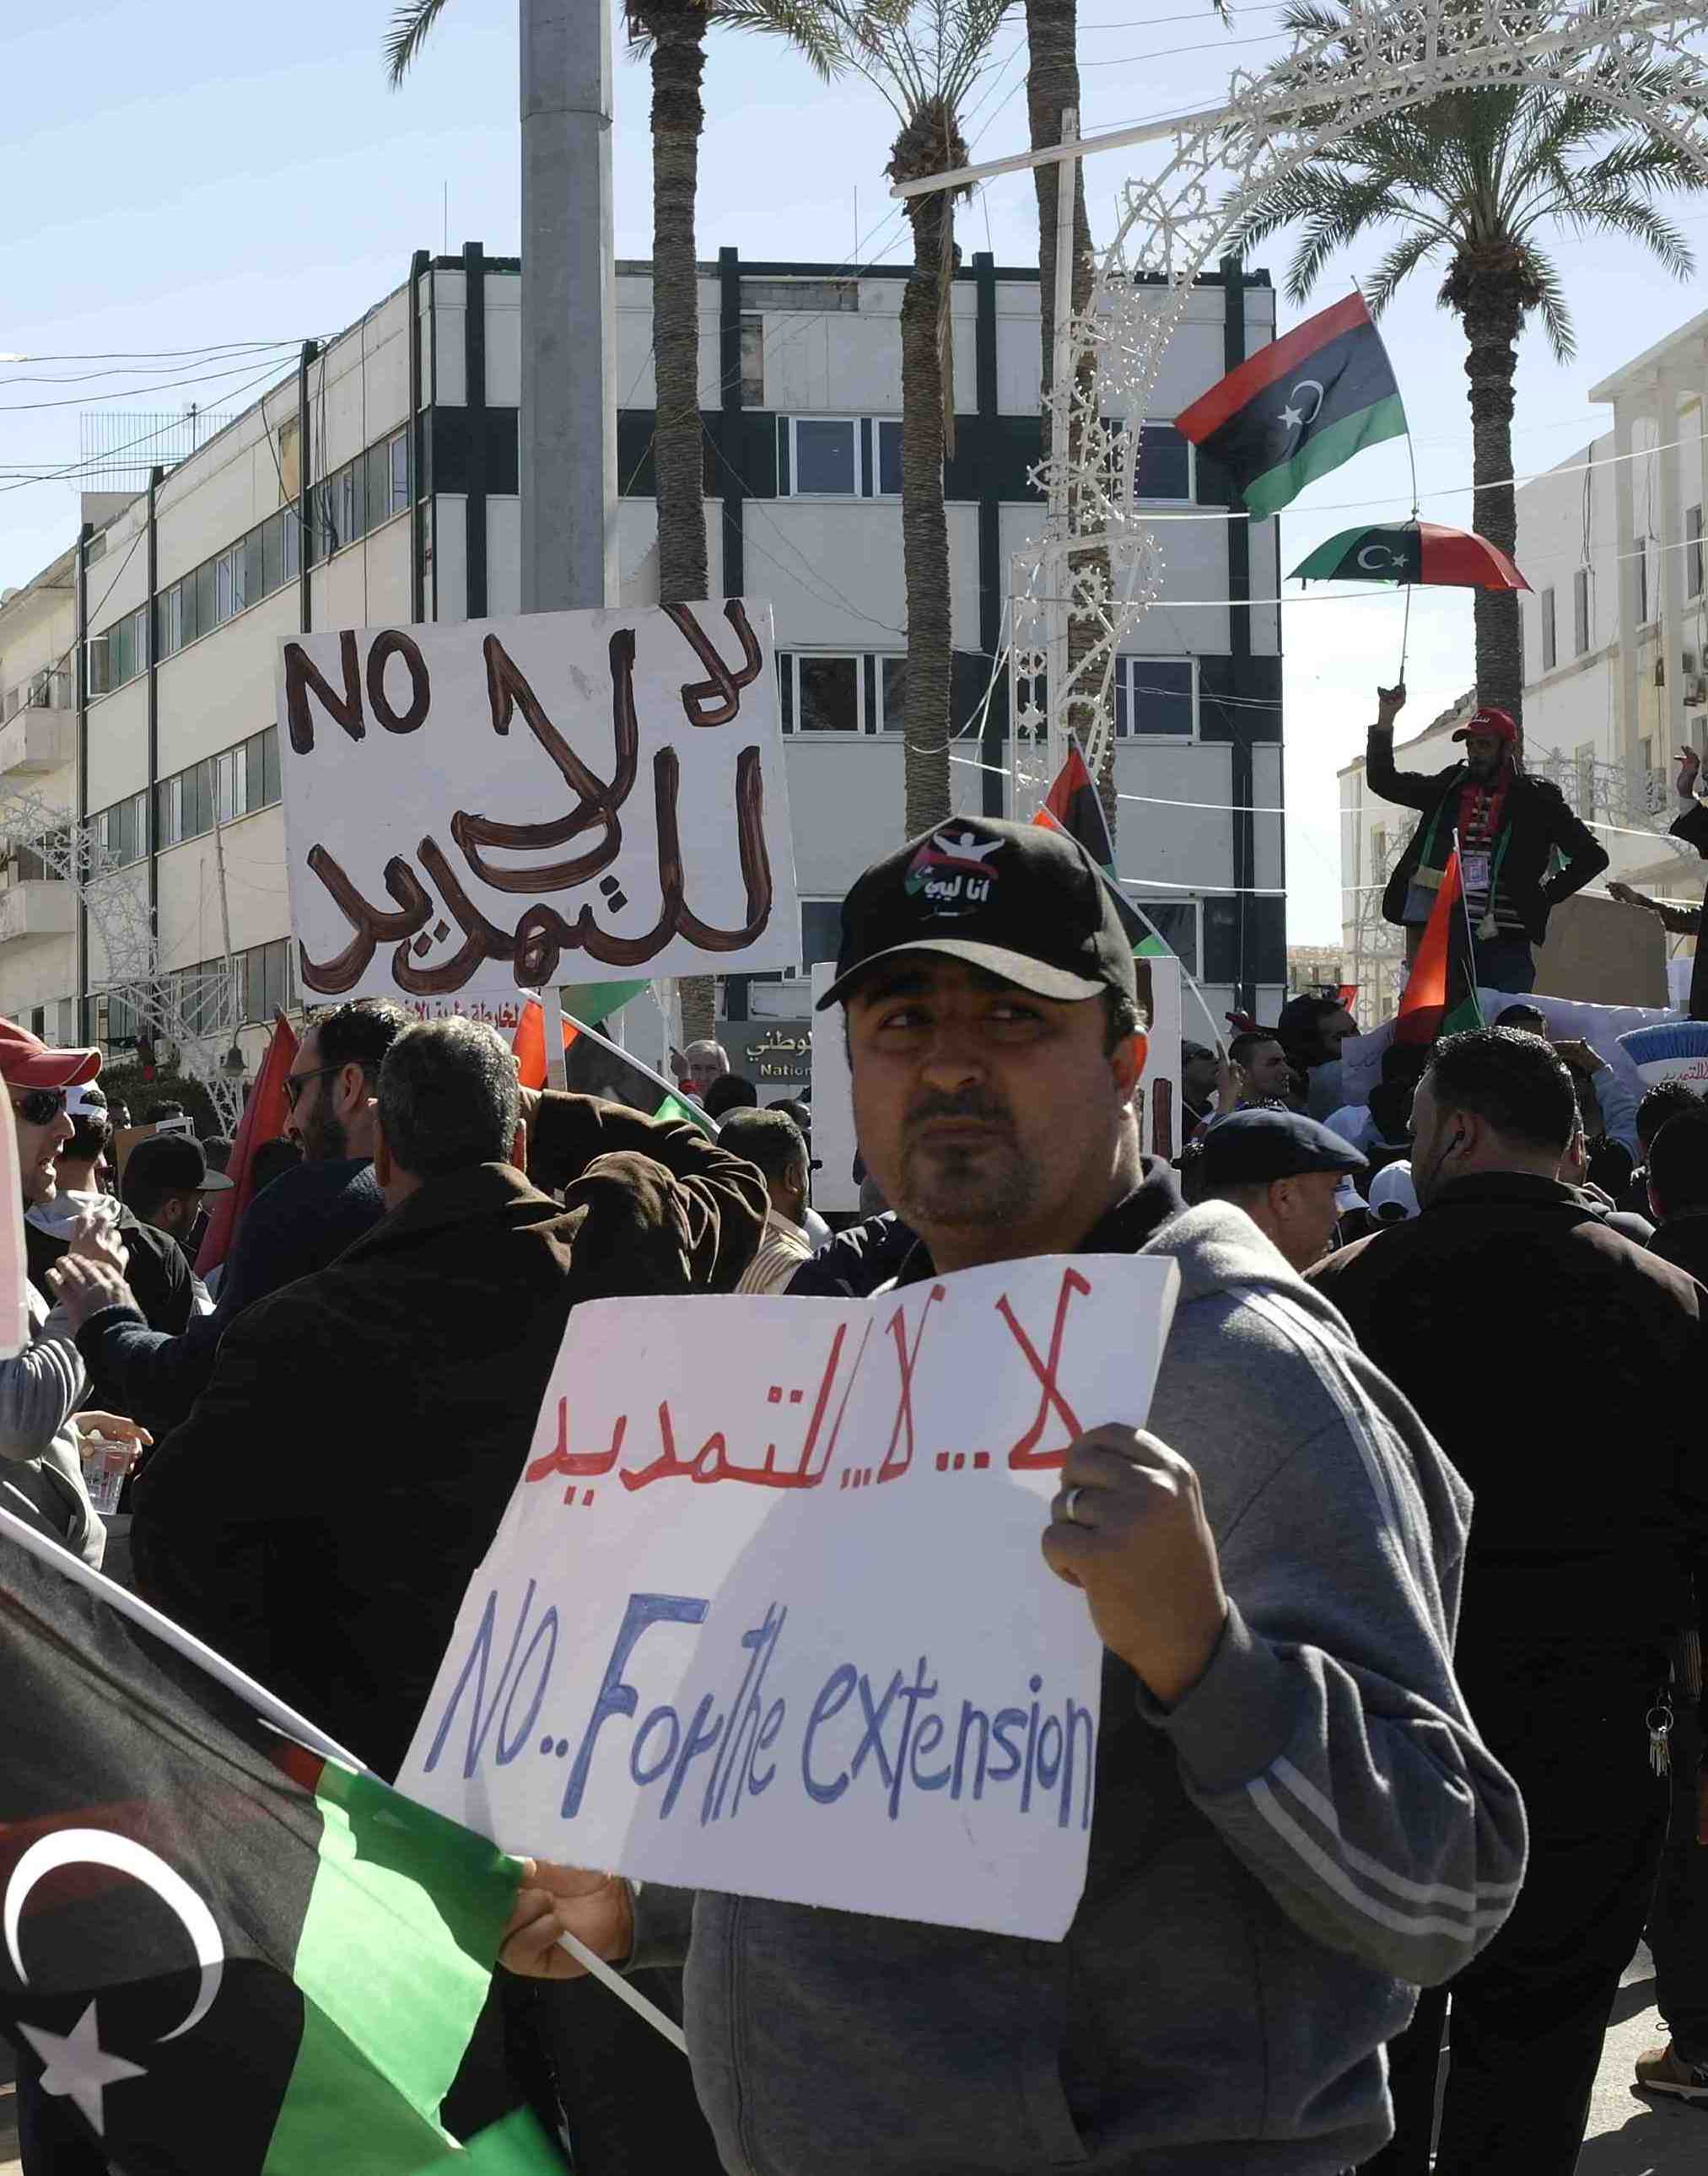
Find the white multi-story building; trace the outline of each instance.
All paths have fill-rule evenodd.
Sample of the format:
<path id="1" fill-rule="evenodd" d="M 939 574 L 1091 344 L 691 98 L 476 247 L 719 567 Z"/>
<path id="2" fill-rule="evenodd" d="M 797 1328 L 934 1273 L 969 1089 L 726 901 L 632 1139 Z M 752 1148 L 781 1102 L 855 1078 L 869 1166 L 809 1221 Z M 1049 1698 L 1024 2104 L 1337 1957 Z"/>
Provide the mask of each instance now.
<path id="1" fill-rule="evenodd" d="M 519 266 L 471 246 L 458 258 L 416 257 L 406 282 L 182 462 L 131 495 L 88 499 L 76 544 L 35 580 L 0 601 L 0 789 L 90 824 L 116 874 L 80 903 L 21 850 L 0 877 L 0 1008 L 50 1034 L 123 1044 L 136 1021 L 102 993 L 151 922 L 161 970 L 181 978 L 186 1020 L 232 960 L 242 1049 L 253 1062 L 275 1005 L 296 1004 L 272 694 L 278 640 L 304 629 L 494 617 L 519 609 Z M 700 282 L 710 587 L 773 604 L 807 960 L 834 953 L 837 906 L 858 870 L 903 835 L 903 761 L 899 696 L 906 641 L 899 493 L 901 269 L 744 262 L 726 249 Z M 1278 592 L 1276 524 L 1225 521 L 1226 487 L 1172 427 L 1171 416 L 1276 330 L 1268 276 L 1230 271 L 1205 279 L 1189 299 L 1145 435 L 1140 489 L 1174 514 L 1203 506 L 1208 518 L 1168 524 L 1161 600 L 1122 661 L 1116 710 L 1120 869 L 1219 1005 L 1278 1006 L 1286 982 L 1281 820 L 1282 785 L 1279 637 Z M 952 581 L 957 806 L 1001 812 L 1009 768 L 1006 688 L 983 704 L 1001 644 L 1009 563 L 1038 527 L 1040 342 L 1036 274 L 979 258 L 956 275 L 952 329 L 958 448 L 946 471 Z M 656 595 L 650 268 L 618 267 L 622 602 Z M 748 1009 L 746 979 L 730 977 L 725 1002 L 735 1019 Z M 103 906 L 122 881 L 134 911 Z"/>

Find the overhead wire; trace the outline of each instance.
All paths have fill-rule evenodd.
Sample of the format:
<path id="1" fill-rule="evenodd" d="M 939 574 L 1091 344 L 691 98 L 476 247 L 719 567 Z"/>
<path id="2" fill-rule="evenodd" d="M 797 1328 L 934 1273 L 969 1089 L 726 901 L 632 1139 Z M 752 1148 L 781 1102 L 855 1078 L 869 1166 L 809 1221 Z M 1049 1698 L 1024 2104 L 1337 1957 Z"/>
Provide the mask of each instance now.
<path id="1" fill-rule="evenodd" d="M 146 386 L 120 388 L 108 393 L 83 394 L 62 400 L 36 400 L 0 405 L 0 415 L 69 407 L 85 409 L 112 400 L 133 400 L 145 395 L 169 391 L 185 385 L 212 383 L 239 375 L 249 369 L 255 357 L 249 355 L 214 370 L 188 374 Z M 283 368 L 282 360 L 269 362 L 269 368 Z"/>
<path id="2" fill-rule="evenodd" d="M 164 371 L 177 367 L 177 362 L 116 365 L 92 371 L 63 373 L 16 373 L 0 377 L 0 387 L 21 384 L 70 384 L 123 376 L 157 377 Z M 240 348 L 216 347 L 193 357 L 196 362 L 209 362 L 221 357 L 231 359 L 236 367 L 242 368 L 257 353 L 278 351 L 300 345 L 300 342 L 281 341 L 264 343 L 244 343 Z M 139 387 L 128 389 L 144 392 L 149 389 Z"/>
<path id="3" fill-rule="evenodd" d="M 150 441 L 183 420 L 174 417 L 155 426 L 131 440 L 94 455 L 84 456 L 55 471 L 19 477 L 0 483 L 0 493 L 18 490 L 46 481 L 68 481 L 111 465 L 116 455 Z M 277 379 L 280 374 L 279 364 L 271 362 L 242 384 L 231 389 L 228 398 L 237 398 L 264 382 Z"/>

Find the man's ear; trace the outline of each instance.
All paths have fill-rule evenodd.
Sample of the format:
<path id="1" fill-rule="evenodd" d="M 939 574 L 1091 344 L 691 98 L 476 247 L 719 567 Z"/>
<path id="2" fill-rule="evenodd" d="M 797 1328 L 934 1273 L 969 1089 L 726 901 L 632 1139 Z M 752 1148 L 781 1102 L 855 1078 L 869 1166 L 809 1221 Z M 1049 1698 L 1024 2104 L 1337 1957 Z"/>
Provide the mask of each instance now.
<path id="1" fill-rule="evenodd" d="M 1131 1102 L 1142 1077 L 1148 1054 L 1149 1036 L 1142 1029 L 1123 1042 L 1110 1053 L 1109 1063 L 1120 1102 L 1124 1105 Z"/>

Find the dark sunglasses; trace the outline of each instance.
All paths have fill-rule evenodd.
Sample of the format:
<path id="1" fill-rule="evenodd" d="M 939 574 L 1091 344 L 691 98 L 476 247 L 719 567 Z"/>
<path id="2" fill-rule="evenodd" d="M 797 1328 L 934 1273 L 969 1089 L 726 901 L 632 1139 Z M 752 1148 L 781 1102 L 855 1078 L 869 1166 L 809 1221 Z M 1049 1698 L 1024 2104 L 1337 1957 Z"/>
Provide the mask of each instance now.
<path id="1" fill-rule="evenodd" d="M 65 1089 L 51 1090 L 13 1090 L 13 1110 L 30 1124 L 43 1125 L 52 1123 L 63 1114 L 67 1106 L 68 1092 Z"/>
<path id="2" fill-rule="evenodd" d="M 287 1107 L 294 1110 L 297 1103 L 302 1090 L 308 1082 L 342 1070 L 342 1064 L 323 1066 L 298 1074 L 286 1074 L 282 1083 Z"/>

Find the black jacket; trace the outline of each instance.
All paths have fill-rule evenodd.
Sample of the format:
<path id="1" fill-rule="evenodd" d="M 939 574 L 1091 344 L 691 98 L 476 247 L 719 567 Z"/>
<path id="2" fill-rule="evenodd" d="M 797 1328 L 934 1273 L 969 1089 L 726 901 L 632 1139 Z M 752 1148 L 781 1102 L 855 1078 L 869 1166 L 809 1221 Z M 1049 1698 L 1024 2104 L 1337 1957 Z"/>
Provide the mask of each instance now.
<path id="1" fill-rule="evenodd" d="M 194 1315 L 194 1276 L 182 1248 L 173 1236 L 139 1219 L 130 1209 L 120 1205 L 116 1229 L 128 1255 L 126 1278 L 150 1328 L 170 1336 L 182 1333 Z M 65 1239 L 40 1228 L 26 1216 L 24 1227 L 29 1278 L 39 1291 L 52 1295 L 46 1275 L 68 1250 Z M 90 1402 L 105 1410 L 125 1410 L 108 1406 L 98 1395 Z"/>
<path id="2" fill-rule="evenodd" d="M 891 1211 L 885 1211 L 837 1232 L 793 1274 L 785 1289 L 789 1295 L 846 1298 L 865 1297 L 877 1291 L 895 1276 L 917 1241 L 917 1235 Z"/>
<path id="3" fill-rule="evenodd" d="M 1327 1257 L 1307 1279 L 1346 1316 L 1363 1350 L 1408 1398 L 1474 1492 L 1464 1598 L 1466 1637 L 1491 1619 L 1543 1635 L 1580 1636 L 1591 1630 L 1638 1644 L 1694 1621 L 1689 1579 L 1708 1532 L 1708 1433 L 1703 1429 L 1700 1389 L 1708 1360 L 1708 1293 L 1677 1268 L 1605 1226 L 1566 1185 L 1521 1173 L 1497 1172 L 1450 1182 L 1419 1216 Z"/>
<path id="4" fill-rule="evenodd" d="M 137 1479 L 133 1534 L 138 1587 L 150 1600 L 291 1702 L 388 1777 L 400 1764 L 449 1638 L 465 1586 L 489 1543 L 524 1462 L 571 1306 L 613 1294 L 732 1289 L 755 1250 L 768 1203 L 760 1174 L 687 1123 L 659 1123 L 588 1097 L 547 1096 L 536 1122 L 535 1164 L 570 1178 L 563 1209 L 509 1165 L 484 1164 L 422 1186 L 331 1265 L 251 1306 L 226 1335 L 207 1390 Z"/>
<path id="5" fill-rule="evenodd" d="M 158 1439 L 182 1421 L 210 1379 L 220 1345 L 228 1328 L 252 1303 L 331 1263 L 380 1220 L 384 1206 L 367 1159 L 302 1164 L 281 1175 L 253 1200 L 240 1220 L 213 1314 L 195 1317 L 181 1336 L 163 1336 L 143 1309 L 106 1308 L 85 1322 L 76 1341 L 92 1379 L 112 1386 L 117 1409 L 140 1422 Z"/>
<path id="6" fill-rule="evenodd" d="M 1708 1287 L 1708 1211 L 1696 1210 L 1667 1217 L 1656 1229 L 1649 1243 L 1650 1250 Z"/>
<path id="7" fill-rule="evenodd" d="M 1508 788 L 1503 820 L 1511 837 L 1499 871 L 1499 887 L 1535 944 L 1544 941 L 1550 910 L 1585 886 L 1608 866 L 1609 856 L 1569 808 L 1558 786 L 1520 771 Z M 1383 915 L 1391 923 L 1402 924 L 1406 899 L 1430 827 L 1430 819 L 1450 796 L 1456 796 L 1467 778 L 1462 762 L 1430 775 L 1398 771 L 1395 767 L 1392 731 L 1372 726 L 1366 745 L 1366 781 L 1377 797 L 1424 813 L 1389 880 L 1383 899 Z M 1551 879 L 1546 877 L 1550 852 L 1556 846 L 1564 857 L 1564 866 Z"/>

